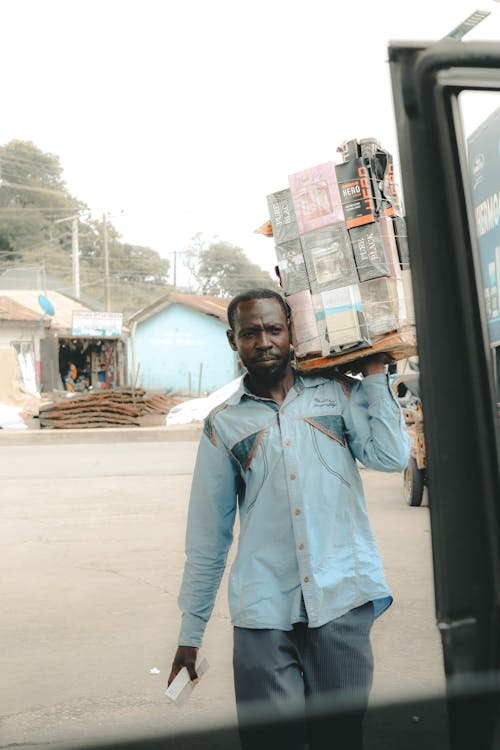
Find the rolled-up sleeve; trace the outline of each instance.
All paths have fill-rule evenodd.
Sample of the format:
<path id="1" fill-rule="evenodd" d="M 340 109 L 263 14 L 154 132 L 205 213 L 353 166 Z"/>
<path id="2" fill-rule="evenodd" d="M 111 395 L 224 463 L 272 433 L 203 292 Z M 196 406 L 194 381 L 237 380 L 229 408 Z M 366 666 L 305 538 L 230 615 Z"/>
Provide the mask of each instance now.
<path id="1" fill-rule="evenodd" d="M 212 612 L 217 592 L 225 567 L 229 548 L 232 542 L 236 505 L 235 476 L 232 462 L 224 446 L 213 443 L 204 432 L 201 438 L 196 461 L 190 497 L 186 538 L 186 562 L 178 602 L 183 615 L 178 645 L 200 646 L 206 626 Z"/>
<path id="2" fill-rule="evenodd" d="M 390 389 L 386 374 L 374 374 L 367 377 L 353 385 L 350 397 L 345 406 L 343 414 L 349 444 L 353 454 L 365 467 L 385 472 L 400 472 L 406 467 L 409 457 L 411 441 L 406 428 L 400 406 Z"/>

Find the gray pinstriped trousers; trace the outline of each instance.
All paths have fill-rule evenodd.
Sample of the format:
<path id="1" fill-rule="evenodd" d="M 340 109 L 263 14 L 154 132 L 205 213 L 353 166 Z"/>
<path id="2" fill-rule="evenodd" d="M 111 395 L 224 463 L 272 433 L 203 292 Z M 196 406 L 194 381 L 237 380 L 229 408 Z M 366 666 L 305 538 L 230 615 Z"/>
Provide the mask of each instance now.
<path id="1" fill-rule="evenodd" d="M 319 748 L 362 748 L 361 712 L 342 740 L 334 731 L 325 741 L 325 724 L 318 735 L 313 722 L 308 728 L 306 714 L 312 700 L 329 692 L 342 690 L 353 692 L 366 709 L 373 676 L 373 658 L 370 640 L 370 632 L 374 621 L 373 606 L 371 601 L 318 628 L 308 628 L 307 624 L 297 623 L 291 631 L 234 628 L 234 644 L 233 663 L 236 699 L 242 748 L 249 750 L 255 748 L 278 747 L 276 737 L 266 746 L 266 735 L 244 730 L 245 722 L 251 717 L 252 703 L 258 701 L 266 704 L 277 718 L 290 710 L 291 704 L 299 720 L 288 728 L 282 725 L 277 735 L 280 747 L 290 750 L 302 750 L 308 744 L 311 750 Z"/>

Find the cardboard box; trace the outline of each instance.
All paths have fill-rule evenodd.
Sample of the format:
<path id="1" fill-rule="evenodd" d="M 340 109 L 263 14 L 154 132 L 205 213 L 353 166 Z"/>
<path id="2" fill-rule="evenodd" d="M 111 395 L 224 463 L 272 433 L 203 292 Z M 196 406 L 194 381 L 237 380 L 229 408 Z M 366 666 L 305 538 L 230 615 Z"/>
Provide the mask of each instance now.
<path id="1" fill-rule="evenodd" d="M 312 292 L 319 292 L 356 283 L 358 279 L 351 243 L 345 224 L 341 222 L 303 235 L 301 239 L 306 266 Z"/>
<path id="2" fill-rule="evenodd" d="M 369 342 L 366 325 L 362 311 L 362 304 L 359 284 L 353 284 L 344 287 L 322 292 L 321 299 L 325 317 L 326 327 L 330 344 L 330 351 L 333 352 L 362 345 L 367 345 Z"/>
<path id="3" fill-rule="evenodd" d="M 289 188 L 267 195 L 267 200 L 273 232 L 274 241 L 277 245 L 294 239 L 299 236 L 299 229 L 294 208 L 290 189 Z"/>
<path id="4" fill-rule="evenodd" d="M 310 284 L 304 258 L 301 240 L 298 236 L 297 238 L 277 245 L 275 248 L 282 287 L 287 295 L 291 295 L 301 291 L 310 289 Z"/>
<path id="5" fill-rule="evenodd" d="M 310 355 L 322 355 L 325 350 L 320 335 L 313 305 L 312 296 L 310 291 L 302 291 L 295 294 L 287 296 L 286 300 L 291 309 L 292 317 L 292 343 L 294 347 L 296 356 L 300 358 Z M 326 347 L 327 352 L 330 350 Z"/>
<path id="6" fill-rule="evenodd" d="M 330 343 L 326 326 L 325 311 L 323 305 L 322 297 L 321 293 L 312 293 L 312 299 L 313 307 L 315 315 L 317 327 L 322 346 L 322 356 L 328 356 L 330 353 Z"/>
<path id="7" fill-rule="evenodd" d="M 402 215 L 401 201 L 399 197 L 395 180 L 393 157 L 390 153 L 380 147 L 375 152 L 371 158 L 370 163 L 373 176 L 376 181 L 380 198 L 380 213 L 387 216 Z"/>
<path id="8" fill-rule="evenodd" d="M 346 227 L 350 228 L 374 222 L 377 216 L 377 205 L 378 191 L 369 164 L 369 160 L 359 158 L 335 166 Z"/>
<path id="9" fill-rule="evenodd" d="M 391 273 L 391 265 L 387 256 L 383 236 L 377 223 L 371 223 L 363 226 L 355 227 L 349 230 L 350 239 L 352 244 L 354 257 L 360 281 L 364 281 L 390 275 Z"/>
<path id="10" fill-rule="evenodd" d="M 360 149 L 360 143 L 355 139 L 353 140 L 345 141 L 337 148 L 337 152 L 340 152 L 342 155 L 343 163 L 351 160 L 357 159 L 361 156 Z"/>
<path id="11" fill-rule="evenodd" d="M 406 323 L 409 325 L 415 325 L 415 319 L 413 295 L 413 290 L 411 272 L 408 268 L 402 271 L 402 280 L 403 290 L 406 307 Z"/>
<path id="12" fill-rule="evenodd" d="M 404 327 L 410 325 L 411 312 L 408 306 L 407 295 L 403 282 L 403 278 L 395 279 L 396 284 L 398 307 L 398 313 L 399 327 Z M 413 306 L 412 294 L 409 300 L 412 308 Z M 414 324 L 414 317 L 413 322 Z"/>
<path id="13" fill-rule="evenodd" d="M 332 161 L 291 175 L 289 175 L 289 181 L 292 198 L 300 234 L 304 234 L 319 228 L 344 220 L 336 176 L 335 165 Z"/>
<path id="14" fill-rule="evenodd" d="M 405 316 L 404 310 L 401 306 L 404 302 L 404 294 L 400 280 L 383 277 L 360 283 L 360 289 L 363 311 L 370 338 L 376 338 L 399 328 L 401 315 Z"/>
<path id="15" fill-rule="evenodd" d="M 391 206 L 386 209 L 384 213 L 389 216 L 402 215 L 403 211 L 400 197 L 398 192 L 395 178 L 393 158 L 389 153 L 388 157 L 388 161 L 386 173 L 384 177 L 383 190 L 386 199 L 390 200 Z"/>
<path id="16" fill-rule="evenodd" d="M 376 151 L 382 150 L 382 146 L 378 140 L 373 138 L 364 138 L 359 141 L 359 145 L 360 157 L 370 159 L 378 152 Z"/>
<path id="17" fill-rule="evenodd" d="M 410 261 L 408 243 L 406 223 L 405 218 L 395 215 L 392 217 L 394 234 L 398 251 L 400 266 L 402 270 L 408 270 L 410 267 Z"/>
<path id="18" fill-rule="evenodd" d="M 392 219 L 387 216 L 381 216 L 378 221 L 385 249 L 385 253 L 390 265 L 390 275 L 396 278 L 401 278 L 401 268 L 397 246 L 394 231 L 394 225 Z"/>

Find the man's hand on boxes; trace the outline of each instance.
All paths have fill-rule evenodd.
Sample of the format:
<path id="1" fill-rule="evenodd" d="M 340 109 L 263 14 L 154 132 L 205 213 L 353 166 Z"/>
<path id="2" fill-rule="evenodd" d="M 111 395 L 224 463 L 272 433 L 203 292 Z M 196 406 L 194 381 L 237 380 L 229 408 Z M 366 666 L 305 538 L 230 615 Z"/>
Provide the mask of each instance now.
<path id="1" fill-rule="evenodd" d="M 362 359 L 359 363 L 359 367 L 361 374 L 365 377 L 375 374 L 385 373 L 386 369 L 386 365 L 392 361 L 390 355 L 383 353 L 375 354 Z"/>

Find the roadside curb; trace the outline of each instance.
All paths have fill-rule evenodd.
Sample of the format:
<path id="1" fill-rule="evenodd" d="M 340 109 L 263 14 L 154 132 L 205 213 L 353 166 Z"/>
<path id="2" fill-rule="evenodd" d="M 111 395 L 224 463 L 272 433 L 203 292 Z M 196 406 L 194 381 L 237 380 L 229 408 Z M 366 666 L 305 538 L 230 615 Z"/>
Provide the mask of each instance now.
<path id="1" fill-rule="evenodd" d="M 201 433 L 201 423 L 167 426 L 115 428 L 79 429 L 0 430 L 0 447 L 5 446 L 71 444 L 151 442 L 198 441 Z"/>

